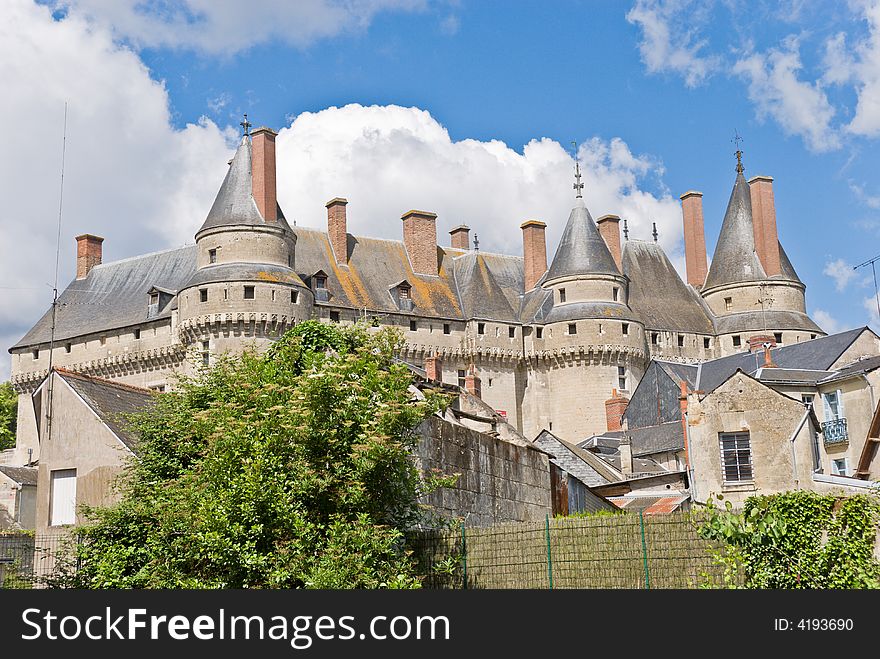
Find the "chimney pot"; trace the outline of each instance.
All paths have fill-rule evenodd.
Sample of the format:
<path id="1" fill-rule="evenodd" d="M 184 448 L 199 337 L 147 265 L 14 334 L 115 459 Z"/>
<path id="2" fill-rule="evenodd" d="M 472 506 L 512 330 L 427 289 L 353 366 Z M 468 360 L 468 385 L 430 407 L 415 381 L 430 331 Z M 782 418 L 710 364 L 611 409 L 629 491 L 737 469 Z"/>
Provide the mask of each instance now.
<path id="1" fill-rule="evenodd" d="M 90 234 L 83 234 L 76 237 L 77 245 L 77 269 L 76 280 L 85 279 L 92 268 L 102 263 L 102 245 L 104 238 Z"/>
<path id="2" fill-rule="evenodd" d="M 702 201 L 702 193 L 691 189 L 680 196 L 682 207 L 687 279 L 689 284 L 698 289 L 704 285 L 708 271 Z"/>
<path id="3" fill-rule="evenodd" d="M 620 471 L 625 476 L 631 476 L 633 472 L 632 455 L 632 449 L 629 437 L 624 437 L 620 442 L 619 447 L 619 451 L 621 467 Z"/>
<path id="4" fill-rule="evenodd" d="M 545 234 L 546 224 L 535 219 L 526 221 L 521 224 L 523 240 L 524 270 L 524 291 L 529 291 L 535 288 L 538 281 L 547 270 L 546 238 Z"/>
<path id="5" fill-rule="evenodd" d="M 252 139 L 252 192 L 259 211 L 266 222 L 274 222 L 278 220 L 277 206 L 276 169 L 275 140 L 277 133 L 268 127 L 260 127 L 251 133 Z"/>
<path id="6" fill-rule="evenodd" d="M 600 233 L 613 257 L 619 271 L 622 273 L 622 268 L 621 245 L 619 228 L 620 216 L 609 214 L 596 219 L 596 223 Z"/>
<path id="7" fill-rule="evenodd" d="M 449 231 L 451 238 L 451 247 L 464 250 L 470 250 L 469 226 L 465 225 L 459 225 Z"/>
<path id="8" fill-rule="evenodd" d="M 328 225 L 328 238 L 337 264 L 344 265 L 348 264 L 347 221 L 347 211 L 346 213 L 347 200 L 343 198 L 338 197 L 328 201 L 325 205 L 327 209 Z"/>
<path id="9" fill-rule="evenodd" d="M 417 210 L 410 210 L 402 215 L 404 244 L 414 273 L 424 275 L 439 275 L 438 249 L 436 235 L 436 213 Z"/>

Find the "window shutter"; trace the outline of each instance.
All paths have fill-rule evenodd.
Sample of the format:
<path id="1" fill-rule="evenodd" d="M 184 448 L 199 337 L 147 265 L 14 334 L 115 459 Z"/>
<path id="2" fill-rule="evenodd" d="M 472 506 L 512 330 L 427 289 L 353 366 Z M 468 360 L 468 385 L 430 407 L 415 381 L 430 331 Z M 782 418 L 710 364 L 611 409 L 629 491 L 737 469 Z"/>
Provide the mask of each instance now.
<path id="1" fill-rule="evenodd" d="M 828 393 L 822 394 L 822 398 L 824 406 L 824 418 L 825 422 L 833 420 L 833 416 L 832 412 L 831 407 L 828 400 Z"/>
<path id="2" fill-rule="evenodd" d="M 837 393 L 838 410 L 839 418 L 845 418 L 844 406 L 843 402 L 842 391 L 838 388 Z"/>

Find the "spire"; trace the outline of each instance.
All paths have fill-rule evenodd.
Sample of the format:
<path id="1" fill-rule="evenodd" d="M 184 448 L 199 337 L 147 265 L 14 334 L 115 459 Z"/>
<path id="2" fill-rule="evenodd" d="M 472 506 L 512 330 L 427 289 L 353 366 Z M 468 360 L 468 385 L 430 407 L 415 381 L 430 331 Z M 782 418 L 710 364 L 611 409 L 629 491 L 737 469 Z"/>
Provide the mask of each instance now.
<path id="1" fill-rule="evenodd" d="M 584 185 L 581 181 L 581 175 L 579 169 L 579 162 L 577 158 L 577 143 L 573 140 L 572 145 L 574 146 L 575 156 L 575 162 L 576 166 L 575 171 L 575 182 L 573 187 L 576 192 L 576 198 L 582 198 L 582 192 Z"/>
<path id="2" fill-rule="evenodd" d="M 250 134 L 249 130 L 252 125 L 247 118 L 247 114 L 245 113 L 243 114 L 244 120 L 240 124 L 243 128 L 243 136 L 248 137 Z"/>

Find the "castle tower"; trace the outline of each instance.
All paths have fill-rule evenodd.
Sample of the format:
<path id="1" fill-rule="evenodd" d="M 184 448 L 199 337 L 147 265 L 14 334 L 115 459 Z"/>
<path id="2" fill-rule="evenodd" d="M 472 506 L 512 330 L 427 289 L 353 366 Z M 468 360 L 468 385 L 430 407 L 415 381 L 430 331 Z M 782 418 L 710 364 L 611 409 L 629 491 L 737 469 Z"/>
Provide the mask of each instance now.
<path id="1" fill-rule="evenodd" d="M 712 261 L 701 294 L 714 315 L 720 356 L 748 350 L 750 338 L 757 337 L 774 344 L 794 343 L 825 334 L 806 314 L 805 289 L 778 240 L 772 194 L 768 203 L 763 203 L 758 223 L 753 215 L 752 198 L 767 202 L 766 190 L 753 190 L 745 178 L 741 158 L 742 152 L 737 150 L 736 177 Z M 756 177 L 756 184 L 765 185 L 768 177 Z M 768 244 L 776 247 L 776 251 L 768 249 Z"/>
<path id="2" fill-rule="evenodd" d="M 535 429 L 547 429 L 568 441 L 578 441 L 591 433 L 605 431 L 605 402 L 615 388 L 626 392 L 633 389 L 643 373 L 647 357 L 644 325 L 628 305 L 629 281 L 618 266 L 611 249 L 621 243 L 611 230 L 617 231 L 617 222 L 609 223 L 604 239 L 584 202 L 578 165 L 576 172 L 576 199 L 547 273 L 539 285 L 546 299 L 535 317 L 531 339 L 525 347 L 537 357 L 529 364 L 533 371 L 529 386 L 533 390 L 531 415 Z"/>
<path id="3" fill-rule="evenodd" d="M 245 115 L 243 136 L 207 218 L 195 236 L 197 249 L 197 268 L 195 274 L 179 293 L 178 334 L 185 345 L 194 346 L 201 360 L 208 364 L 212 354 L 242 350 L 243 342 L 264 345 L 279 337 L 292 325 L 310 317 L 314 296 L 294 270 L 296 238 L 276 201 L 274 130 L 259 128 L 251 136 Z"/>

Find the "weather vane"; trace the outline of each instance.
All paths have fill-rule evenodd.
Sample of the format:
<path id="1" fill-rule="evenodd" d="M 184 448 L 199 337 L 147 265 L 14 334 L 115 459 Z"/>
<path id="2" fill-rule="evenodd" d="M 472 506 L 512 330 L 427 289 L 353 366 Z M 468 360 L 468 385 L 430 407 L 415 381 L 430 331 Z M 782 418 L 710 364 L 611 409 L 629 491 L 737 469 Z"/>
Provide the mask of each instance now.
<path id="1" fill-rule="evenodd" d="M 629 233 L 627 220 L 628 219 L 624 218 L 623 223 L 623 229 L 624 241 L 628 240 Z"/>
<path id="2" fill-rule="evenodd" d="M 474 242 L 473 240 L 474 246 L 474 251 L 479 251 L 479 243 L 478 234 L 475 233 L 474 236 Z"/>
<path id="3" fill-rule="evenodd" d="M 576 198 L 582 198 L 582 190 L 584 185 L 581 181 L 581 175 L 579 169 L 579 163 L 577 157 L 577 145 L 576 141 L 571 141 L 575 152 L 576 172 L 575 177 L 576 181 L 573 187 L 576 192 Z"/>
<path id="4" fill-rule="evenodd" d="M 731 141 L 736 145 L 736 149 L 735 154 L 737 158 L 737 164 L 736 171 L 739 173 L 743 173 L 744 169 L 742 163 L 742 150 L 740 149 L 740 145 L 743 140 L 743 138 L 739 135 L 737 130 L 735 129 L 734 137 Z"/>
<path id="5" fill-rule="evenodd" d="M 247 115 L 248 114 L 244 113 L 244 119 L 240 124 L 243 128 L 244 132 L 244 136 L 248 136 L 249 134 L 249 128 L 253 125 L 248 121 L 247 116 Z"/>
<path id="6" fill-rule="evenodd" d="M 651 223 L 653 224 L 653 230 L 652 234 L 653 236 L 654 242 L 658 242 L 658 232 L 656 222 Z"/>

